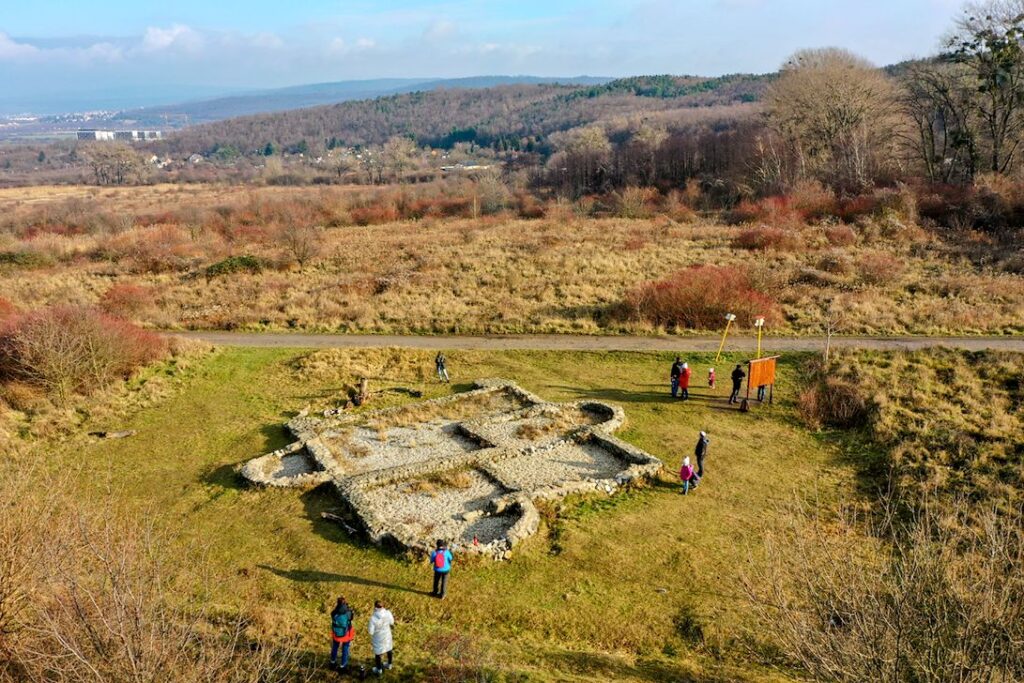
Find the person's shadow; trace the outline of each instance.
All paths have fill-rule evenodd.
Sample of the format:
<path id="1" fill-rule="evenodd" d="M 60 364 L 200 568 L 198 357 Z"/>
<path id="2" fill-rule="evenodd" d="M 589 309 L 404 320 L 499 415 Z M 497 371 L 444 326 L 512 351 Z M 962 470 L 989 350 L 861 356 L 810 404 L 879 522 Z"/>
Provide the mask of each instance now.
<path id="1" fill-rule="evenodd" d="M 389 584 L 356 576 L 338 574 L 313 570 L 286 570 L 260 564 L 259 568 L 291 581 L 304 582 L 322 582 L 341 583 L 387 589 L 429 596 L 431 591 L 422 591 L 404 586 Z"/>

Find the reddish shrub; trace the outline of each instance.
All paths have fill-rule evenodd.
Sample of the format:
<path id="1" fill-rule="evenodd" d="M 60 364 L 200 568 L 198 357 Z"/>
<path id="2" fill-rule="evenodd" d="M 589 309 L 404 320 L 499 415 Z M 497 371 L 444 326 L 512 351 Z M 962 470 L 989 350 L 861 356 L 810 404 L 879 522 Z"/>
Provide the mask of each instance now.
<path id="1" fill-rule="evenodd" d="M 670 328 L 708 329 L 722 327 L 726 313 L 736 314 L 740 325 L 748 325 L 760 314 L 772 321 L 777 321 L 779 317 L 778 305 L 767 295 L 754 289 L 748 275 L 740 268 L 724 266 L 694 266 L 660 281 L 645 283 L 628 294 L 625 302 L 633 316 L 659 326 Z"/>
<path id="2" fill-rule="evenodd" d="M 729 224 L 738 225 L 753 223 L 765 222 L 768 218 L 768 214 L 763 205 L 757 202 L 749 200 L 743 200 L 727 213 L 726 218 Z"/>
<path id="3" fill-rule="evenodd" d="M 16 306 L 6 298 L 0 297 L 0 320 L 3 320 L 17 314 L 18 310 Z"/>
<path id="4" fill-rule="evenodd" d="M 789 195 L 792 207 L 803 222 L 811 222 L 820 220 L 837 214 L 837 205 L 834 193 L 815 181 L 810 181 L 797 184 Z"/>
<path id="5" fill-rule="evenodd" d="M 761 251 L 773 250 L 780 251 L 796 251 L 801 249 L 804 245 L 801 235 L 795 231 L 771 227 L 759 227 L 742 230 L 733 240 L 732 244 L 734 248 Z"/>
<path id="6" fill-rule="evenodd" d="M 357 225 L 363 226 L 380 224 L 394 222 L 400 219 L 400 215 L 398 209 L 394 206 L 389 204 L 387 205 L 380 204 L 354 208 L 350 212 L 352 221 Z"/>
<path id="7" fill-rule="evenodd" d="M 843 225 L 829 226 L 825 230 L 825 236 L 830 245 L 841 247 L 851 246 L 857 243 L 857 234 L 851 227 Z"/>
<path id="8" fill-rule="evenodd" d="M 0 377 L 17 380 L 38 386 L 62 398 L 74 393 L 88 393 L 117 379 L 126 377 L 138 368 L 159 358 L 167 352 L 167 342 L 158 335 L 143 330 L 127 322 L 104 314 L 93 308 L 65 306 L 46 309 L 10 318 L 0 331 Z"/>
<path id="9" fill-rule="evenodd" d="M 539 202 L 533 195 L 524 192 L 517 194 L 515 199 L 516 211 L 519 217 L 526 219 L 539 219 L 544 218 L 546 213 L 544 205 Z"/>
<path id="10" fill-rule="evenodd" d="M 878 211 L 879 207 L 878 198 L 872 195 L 861 195 L 856 197 L 845 199 L 839 203 L 837 213 L 839 218 L 843 221 L 849 223 L 857 222 L 857 219 L 873 215 Z"/>
<path id="11" fill-rule="evenodd" d="M 119 283 L 113 285 L 101 296 L 99 306 L 105 312 L 116 317 L 126 319 L 134 319 L 151 308 L 155 305 L 155 298 L 152 288 L 128 283 Z"/>

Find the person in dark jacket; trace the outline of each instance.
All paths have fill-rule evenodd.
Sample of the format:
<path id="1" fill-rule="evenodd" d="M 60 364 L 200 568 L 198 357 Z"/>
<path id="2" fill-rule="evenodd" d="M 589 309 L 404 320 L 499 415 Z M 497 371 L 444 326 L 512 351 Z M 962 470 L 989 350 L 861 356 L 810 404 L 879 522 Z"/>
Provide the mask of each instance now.
<path id="1" fill-rule="evenodd" d="M 332 629 L 332 642 L 330 664 L 332 668 L 338 666 L 337 656 L 339 648 L 341 649 L 341 661 L 339 671 L 346 672 L 349 661 L 350 646 L 354 636 L 354 622 L 355 612 L 349 605 L 344 597 L 339 597 L 335 607 L 331 613 Z"/>
<path id="2" fill-rule="evenodd" d="M 670 374 L 671 394 L 673 398 L 677 398 L 680 382 L 680 378 L 682 371 L 682 365 L 681 358 L 677 357 L 671 368 Z"/>
<path id="3" fill-rule="evenodd" d="M 738 402 L 738 399 L 742 384 L 743 379 L 746 377 L 746 373 L 742 370 L 742 366 L 738 364 L 731 374 L 732 384 L 732 392 L 730 396 L 729 403 L 732 404 Z"/>
<path id="4" fill-rule="evenodd" d="M 437 540 L 436 548 L 430 555 L 430 559 L 434 570 L 433 595 L 441 599 L 446 598 L 447 581 L 451 568 L 453 557 L 444 540 Z"/>
<path id="5" fill-rule="evenodd" d="M 697 476 L 702 479 L 704 476 L 704 461 L 707 454 L 709 439 L 705 431 L 701 431 L 695 449 L 695 455 L 697 463 Z"/>
<path id="6" fill-rule="evenodd" d="M 450 383 L 450 377 L 446 365 L 446 358 L 440 351 L 435 358 L 435 367 L 440 381 L 446 383 Z"/>

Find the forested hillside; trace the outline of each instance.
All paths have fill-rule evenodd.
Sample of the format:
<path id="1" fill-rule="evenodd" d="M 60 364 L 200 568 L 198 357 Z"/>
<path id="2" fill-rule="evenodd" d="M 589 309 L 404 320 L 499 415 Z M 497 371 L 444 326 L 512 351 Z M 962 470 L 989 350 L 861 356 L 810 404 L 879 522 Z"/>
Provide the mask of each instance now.
<path id="1" fill-rule="evenodd" d="M 710 79 L 668 76 L 636 77 L 593 86 L 515 85 L 483 89 L 466 89 L 417 92 L 327 106 L 237 118 L 199 126 L 178 133 L 166 143 L 172 153 L 230 147 L 246 153 L 261 149 L 269 143 L 276 149 L 303 148 L 315 153 L 327 147 L 380 144 L 397 135 L 414 137 L 418 144 L 444 149 L 463 141 L 487 147 L 544 151 L 548 134 L 599 121 L 634 118 L 656 118 L 663 123 L 690 118 L 694 109 L 756 102 L 762 95 L 771 77 L 739 75 Z"/>

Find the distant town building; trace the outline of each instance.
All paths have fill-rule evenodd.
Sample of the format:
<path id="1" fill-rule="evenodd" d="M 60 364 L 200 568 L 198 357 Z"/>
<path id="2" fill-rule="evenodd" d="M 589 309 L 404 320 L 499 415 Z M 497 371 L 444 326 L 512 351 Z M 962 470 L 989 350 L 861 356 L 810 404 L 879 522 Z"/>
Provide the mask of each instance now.
<path id="1" fill-rule="evenodd" d="M 162 131 L 154 130 L 121 130 L 117 131 L 109 130 L 87 129 L 79 129 L 77 132 L 77 139 L 82 140 L 105 141 L 119 140 L 128 141 L 135 141 L 156 140 L 162 138 Z"/>

